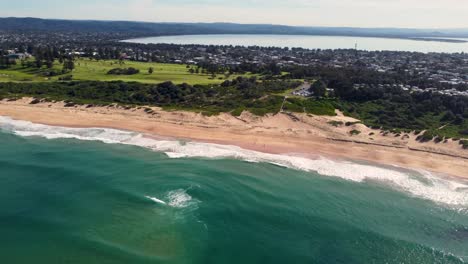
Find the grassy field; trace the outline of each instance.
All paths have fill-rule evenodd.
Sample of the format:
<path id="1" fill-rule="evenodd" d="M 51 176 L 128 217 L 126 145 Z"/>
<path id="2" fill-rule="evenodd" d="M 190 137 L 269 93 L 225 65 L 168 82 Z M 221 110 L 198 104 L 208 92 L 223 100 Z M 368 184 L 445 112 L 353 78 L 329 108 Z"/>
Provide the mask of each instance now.
<path id="1" fill-rule="evenodd" d="M 177 84 L 184 83 L 193 84 L 215 84 L 220 83 L 227 79 L 225 75 L 217 75 L 214 79 L 208 74 L 190 74 L 186 65 L 176 64 L 149 63 L 141 62 L 125 61 L 123 65 L 119 65 L 118 61 L 110 60 L 105 60 L 98 61 L 86 59 L 79 59 L 75 61 L 75 71 L 64 75 L 73 75 L 73 80 L 88 80 L 111 81 L 119 80 L 122 81 L 132 81 L 144 83 L 160 83 L 166 81 L 171 81 Z M 40 69 L 34 68 L 25 68 L 18 64 L 9 69 L 0 70 L 0 82 L 46 82 L 57 81 L 62 75 L 51 77 L 45 77 L 43 73 L 51 70 L 44 67 Z M 140 70 L 140 73 L 133 75 L 108 75 L 107 72 L 114 68 L 127 68 L 132 67 Z M 57 61 L 51 69 L 59 72 L 63 68 Z M 150 66 L 155 70 L 152 74 L 147 73 Z M 230 75 L 229 79 L 238 77 L 240 75 Z"/>

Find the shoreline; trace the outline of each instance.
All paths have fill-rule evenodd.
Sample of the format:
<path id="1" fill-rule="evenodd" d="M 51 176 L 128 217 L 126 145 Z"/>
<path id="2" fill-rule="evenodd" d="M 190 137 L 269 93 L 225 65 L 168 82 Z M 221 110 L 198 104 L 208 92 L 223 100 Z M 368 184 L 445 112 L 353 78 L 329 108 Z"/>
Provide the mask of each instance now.
<path id="1" fill-rule="evenodd" d="M 117 129 L 142 133 L 145 137 L 166 138 L 235 146 L 250 150 L 272 154 L 282 154 L 309 157 L 323 156 L 327 158 L 351 161 L 354 160 L 401 167 L 411 169 L 421 169 L 458 178 L 468 179 L 468 151 L 461 149 L 457 142 L 439 143 L 420 143 L 415 141 L 415 135 L 406 135 L 400 138 L 390 135 L 384 135 L 361 124 L 355 124 L 351 126 L 335 127 L 327 123 L 331 121 L 341 121 L 352 122 L 357 120 L 339 114 L 335 117 L 312 116 L 304 114 L 295 114 L 294 119 L 288 114 L 281 113 L 260 118 L 244 112 L 240 117 L 234 117 L 229 114 L 222 114 L 212 117 L 207 117 L 197 113 L 177 111 L 172 112 L 164 111 L 156 107 L 151 108 L 155 111 L 150 114 L 146 113 L 143 107 L 139 109 L 125 109 L 121 107 L 95 107 L 87 108 L 86 106 L 64 107 L 63 102 L 30 104 L 32 98 L 24 98 L 16 101 L 0 101 L 0 115 L 35 123 L 55 126 L 87 128 L 96 127 Z M 357 129 L 363 132 L 359 135 L 351 136 L 348 131 L 352 129 Z"/>

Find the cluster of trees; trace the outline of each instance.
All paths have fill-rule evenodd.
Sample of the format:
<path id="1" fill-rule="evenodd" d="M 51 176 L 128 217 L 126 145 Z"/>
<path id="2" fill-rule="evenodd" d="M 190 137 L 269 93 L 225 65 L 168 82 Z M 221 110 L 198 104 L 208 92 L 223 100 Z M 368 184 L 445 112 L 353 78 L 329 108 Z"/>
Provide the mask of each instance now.
<path id="1" fill-rule="evenodd" d="M 52 69 L 56 60 L 61 64 L 63 64 L 62 74 L 71 71 L 75 68 L 74 61 L 74 57 L 66 54 L 63 50 L 61 50 L 55 46 L 38 46 L 28 45 L 26 46 L 20 46 L 17 51 L 19 53 L 24 53 L 31 54 L 34 60 L 20 59 L 21 66 L 27 68 L 41 68 L 45 66 L 47 69 Z M 17 61 L 9 58 L 7 52 L 0 49 L 0 68 L 8 68 L 12 65 L 16 65 Z M 50 70 L 47 75 L 51 76 L 59 74 L 51 70 Z"/>
<path id="2" fill-rule="evenodd" d="M 406 84 L 413 85 L 416 79 L 404 74 L 383 73 L 361 68 L 301 67 L 291 67 L 288 78 L 314 78 L 319 79 L 309 88 L 318 97 L 327 95 L 326 87 L 332 88 L 332 96 L 339 99 L 338 107 L 345 112 L 362 120 L 367 125 L 377 128 L 411 130 L 430 130 L 430 135 L 437 135 L 441 137 L 463 137 L 468 128 L 468 98 L 460 96 L 450 96 L 432 92 L 410 93 L 392 84 Z M 423 87 L 435 87 L 440 89 L 455 88 L 462 90 L 468 89 L 465 85 L 456 85 L 442 84 L 438 82 L 427 80 Z M 361 84 L 356 89 L 353 84 Z"/>
<path id="3" fill-rule="evenodd" d="M 238 65 L 232 65 L 224 66 L 225 70 L 231 73 L 236 73 L 243 74 L 249 72 L 254 74 L 258 74 L 271 76 L 280 75 L 282 72 L 282 68 L 276 63 L 269 63 L 260 65 L 252 63 L 242 62 L 244 63 L 242 63 Z"/>
<path id="4" fill-rule="evenodd" d="M 28 46 L 27 50 L 30 51 L 33 56 L 35 60 L 34 64 L 35 67 L 40 68 L 45 65 L 49 69 L 53 67 L 54 61 L 57 59 L 63 60 L 63 58 L 56 47 L 52 46 L 40 46 L 36 47 Z"/>
<path id="5" fill-rule="evenodd" d="M 362 120 L 369 126 L 387 129 L 420 130 L 431 130 L 433 135 L 439 135 L 442 137 L 461 137 L 468 128 L 468 98 L 460 96 L 449 96 L 436 93 L 427 92 L 419 93 L 410 93 L 401 89 L 388 87 L 384 88 L 365 88 L 355 89 L 341 99 L 341 107 L 343 111 Z"/>
<path id="6" fill-rule="evenodd" d="M 268 94 L 280 93 L 285 91 L 285 90 L 299 86 L 301 83 L 297 81 L 279 80 L 266 80 L 259 82 L 256 77 L 244 78 L 246 77 L 237 77 L 236 79 L 224 81 L 220 86 L 226 88 L 231 87 L 235 87 L 238 92 L 245 98 L 257 98 L 263 95 Z"/>
<path id="7" fill-rule="evenodd" d="M 10 68 L 10 66 L 16 64 L 16 61 L 11 61 L 4 52 L 0 51 L 0 69 L 3 69 Z"/>
<path id="8" fill-rule="evenodd" d="M 327 95 L 326 84 L 321 80 L 316 80 L 311 86 L 309 90 L 314 94 L 312 95 L 319 97 L 323 97 Z"/>
<path id="9" fill-rule="evenodd" d="M 352 93 L 354 84 L 363 84 L 372 89 L 385 84 L 391 85 L 398 84 L 417 86 L 423 89 L 426 88 L 431 87 L 442 90 L 445 89 L 455 88 L 462 91 L 464 90 L 468 90 L 468 85 L 464 84 L 455 85 L 447 83 L 443 83 L 425 78 L 411 76 L 407 74 L 380 72 L 360 67 L 337 68 L 325 66 L 312 66 L 308 67 L 302 66 L 290 66 L 284 69 L 286 71 L 290 73 L 286 76 L 289 78 L 298 79 L 314 78 L 323 80 L 328 85 L 326 86 L 335 90 L 337 96 L 345 98 Z"/>

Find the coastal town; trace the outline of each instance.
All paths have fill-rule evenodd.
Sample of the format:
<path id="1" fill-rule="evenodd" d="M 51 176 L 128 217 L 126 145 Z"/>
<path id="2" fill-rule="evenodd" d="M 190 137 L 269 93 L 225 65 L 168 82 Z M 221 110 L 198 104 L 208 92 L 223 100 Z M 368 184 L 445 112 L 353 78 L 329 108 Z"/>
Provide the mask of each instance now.
<path id="1" fill-rule="evenodd" d="M 355 89 L 370 86 L 380 87 L 387 86 L 396 87 L 413 92 L 433 92 L 451 96 L 468 96 L 468 54 L 462 53 L 428 53 L 389 51 L 367 51 L 355 49 L 326 50 L 316 49 L 268 47 L 250 46 L 179 45 L 171 44 L 142 44 L 120 41 L 119 38 L 130 36 L 110 35 L 115 41 L 104 40 L 90 35 L 88 40 L 80 34 L 40 35 L 17 34 L 9 32 L 0 32 L 0 67 L 5 67 L 10 63 L 20 63 L 23 59 L 31 58 L 38 49 L 49 49 L 56 59 L 60 57 L 87 58 L 99 60 L 111 59 L 150 62 L 185 64 L 195 71 L 192 66 L 198 66 L 198 71 L 203 70 L 210 73 L 219 73 L 223 71 L 238 72 L 251 72 L 268 70 L 271 74 L 277 74 L 301 67 L 315 67 L 336 69 L 357 68 L 384 74 L 401 76 L 401 81 L 392 83 L 387 82 L 373 83 L 356 82 L 352 84 Z M 404 81 L 412 78 L 411 82 Z M 36 36 L 35 42 L 32 36 Z"/>

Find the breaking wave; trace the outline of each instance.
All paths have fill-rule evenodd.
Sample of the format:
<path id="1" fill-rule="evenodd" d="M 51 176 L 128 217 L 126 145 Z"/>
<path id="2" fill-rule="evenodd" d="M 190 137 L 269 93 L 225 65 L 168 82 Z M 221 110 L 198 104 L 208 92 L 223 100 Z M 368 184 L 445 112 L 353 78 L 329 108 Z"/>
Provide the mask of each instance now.
<path id="1" fill-rule="evenodd" d="M 37 124 L 25 121 L 14 120 L 8 117 L 0 117 L 0 130 L 25 137 L 36 136 L 51 139 L 63 138 L 96 141 L 112 144 L 124 144 L 138 146 L 165 153 L 169 158 L 188 158 L 192 157 L 213 158 L 233 158 L 251 162 L 264 162 L 299 170 L 316 172 L 324 176 L 332 176 L 356 182 L 373 181 L 384 182 L 397 189 L 401 190 L 414 196 L 450 206 L 460 211 L 468 211 L 468 183 L 436 176 L 426 171 L 408 171 L 397 168 L 386 168 L 344 161 L 337 161 L 324 158 L 312 159 L 294 156 L 263 153 L 244 149 L 240 147 L 196 142 L 182 142 L 175 140 L 158 140 L 146 137 L 139 133 L 113 129 L 101 128 L 74 128 L 60 127 Z M 188 194 L 175 191 L 167 195 L 168 204 L 175 207 L 183 206 L 190 201 Z M 158 203 L 164 202 L 158 199 Z"/>
<path id="2" fill-rule="evenodd" d="M 167 195 L 168 203 L 171 207 L 180 208 L 184 208 L 189 206 L 193 203 L 192 198 L 186 191 L 182 189 L 177 189 L 179 190 L 170 191 Z"/>
<path id="3" fill-rule="evenodd" d="M 165 197 L 167 201 L 167 202 L 152 196 L 144 196 L 148 199 L 156 203 L 176 208 L 184 208 L 193 204 L 197 201 L 193 201 L 191 196 L 185 191 L 187 190 L 180 189 L 168 192 L 166 196 Z"/>
<path id="4" fill-rule="evenodd" d="M 155 197 L 147 196 L 145 196 L 146 198 L 152 200 L 154 202 L 161 204 L 166 205 L 167 203 Z"/>

